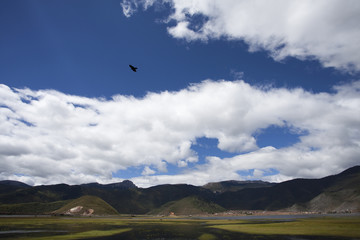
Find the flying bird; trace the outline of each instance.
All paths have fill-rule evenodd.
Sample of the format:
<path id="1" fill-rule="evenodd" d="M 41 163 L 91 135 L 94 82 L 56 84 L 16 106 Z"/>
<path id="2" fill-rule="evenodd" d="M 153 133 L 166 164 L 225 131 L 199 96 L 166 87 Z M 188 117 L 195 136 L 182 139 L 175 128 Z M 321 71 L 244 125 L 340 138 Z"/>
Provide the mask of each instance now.
<path id="1" fill-rule="evenodd" d="M 138 68 L 131 65 L 128 66 L 132 69 L 132 71 L 136 72 Z"/>

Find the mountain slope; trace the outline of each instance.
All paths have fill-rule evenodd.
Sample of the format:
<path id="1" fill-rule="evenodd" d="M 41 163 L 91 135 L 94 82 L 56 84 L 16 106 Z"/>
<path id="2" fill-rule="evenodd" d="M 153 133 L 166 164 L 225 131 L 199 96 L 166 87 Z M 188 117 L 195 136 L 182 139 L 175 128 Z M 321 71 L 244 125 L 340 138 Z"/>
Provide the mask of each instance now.
<path id="1" fill-rule="evenodd" d="M 359 177 L 360 171 L 360 166 L 356 166 L 345 171 L 339 174 L 319 179 L 296 179 L 280 183 L 268 188 L 259 188 L 245 189 L 234 192 L 226 192 L 220 195 L 217 199 L 218 204 L 228 209 L 244 209 L 253 210 L 257 209 L 268 210 L 276 210 L 289 208 L 295 204 L 302 206 L 306 209 L 306 203 L 323 193 L 332 189 L 352 189 L 356 186 L 360 186 L 360 181 Z M 345 201 L 346 194 L 338 200 L 341 201 Z M 354 194 L 358 196 L 360 193 L 355 191 Z"/>
<path id="2" fill-rule="evenodd" d="M 55 211 L 53 211 L 54 214 L 73 215 L 115 215 L 119 213 L 111 206 L 99 197 L 86 195 L 72 201 L 66 204 L 66 205 Z"/>
<path id="3" fill-rule="evenodd" d="M 215 203 L 206 201 L 194 196 L 190 196 L 176 201 L 167 202 L 159 208 L 153 210 L 148 213 L 148 214 L 155 215 L 170 215 L 170 213 L 174 213 L 176 215 L 188 215 L 205 214 L 212 213 L 221 212 L 225 211 L 225 209 Z"/>
<path id="4" fill-rule="evenodd" d="M 32 187 L 24 183 L 18 181 L 8 180 L 2 180 L 4 181 L 0 181 L 0 193 L 15 191 L 21 189 L 31 188 Z"/>
<path id="5" fill-rule="evenodd" d="M 359 205 L 360 191 L 360 166 L 356 166 L 339 174 L 319 179 L 296 179 L 276 184 L 260 182 L 243 182 L 231 181 L 212 183 L 205 188 L 184 184 L 168 185 L 161 185 L 148 188 L 138 188 L 130 181 L 104 185 L 96 183 L 70 186 L 66 184 L 62 184 L 32 187 L 24 184 L 0 181 L 0 189 L 6 189 L 0 191 L 0 211 L 21 214 L 38 214 L 41 209 L 47 212 L 57 209 L 71 201 L 87 195 L 95 196 L 102 199 L 120 213 L 135 214 L 145 214 L 157 209 L 158 213 L 162 209 L 180 209 L 180 206 L 192 206 L 191 209 L 196 209 L 195 202 L 201 198 L 202 206 L 214 204 L 228 210 L 284 210 L 319 211 L 323 212 L 334 211 L 344 211 L 348 209 L 352 211 L 360 211 Z"/>
<path id="6" fill-rule="evenodd" d="M 300 211 L 328 212 L 347 212 L 358 211 L 360 208 L 360 173 L 357 167 L 355 167 L 347 170 L 336 176 L 337 180 L 332 185 L 327 188 L 320 194 L 314 198 L 304 204 L 300 204 L 296 203 L 287 210 Z"/>
<path id="7" fill-rule="evenodd" d="M 9 215 L 32 215 L 45 214 L 49 214 L 54 211 L 58 209 L 68 203 L 71 200 L 63 201 L 58 201 L 46 203 L 36 202 L 25 203 L 9 204 L 0 204 L 0 214 Z"/>
<path id="8" fill-rule="evenodd" d="M 229 180 L 231 181 L 212 182 L 205 185 L 202 187 L 212 191 L 215 193 L 221 193 L 229 191 L 233 192 L 241 190 L 247 188 L 255 188 L 270 187 L 276 185 L 275 183 L 271 183 L 262 181 L 255 180 L 257 181 L 241 181 Z"/>

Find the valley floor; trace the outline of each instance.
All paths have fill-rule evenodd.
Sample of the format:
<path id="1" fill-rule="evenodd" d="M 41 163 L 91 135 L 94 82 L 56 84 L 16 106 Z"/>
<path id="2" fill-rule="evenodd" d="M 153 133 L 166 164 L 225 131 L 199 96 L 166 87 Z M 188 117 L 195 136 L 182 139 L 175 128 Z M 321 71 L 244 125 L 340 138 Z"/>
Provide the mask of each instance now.
<path id="1" fill-rule="evenodd" d="M 288 240 L 292 239 L 313 240 L 318 239 L 335 240 L 360 239 L 360 215 L 347 215 L 349 216 L 296 218 L 289 218 L 275 219 L 270 217 L 259 219 L 200 219 L 179 217 L 163 218 L 146 216 L 132 217 L 131 216 L 113 217 L 5 217 L 0 218 L 0 238 L 5 239 L 49 240 L 90 239 L 98 240 L 103 239 L 200 239 L 254 239 L 273 240 L 277 239 Z"/>

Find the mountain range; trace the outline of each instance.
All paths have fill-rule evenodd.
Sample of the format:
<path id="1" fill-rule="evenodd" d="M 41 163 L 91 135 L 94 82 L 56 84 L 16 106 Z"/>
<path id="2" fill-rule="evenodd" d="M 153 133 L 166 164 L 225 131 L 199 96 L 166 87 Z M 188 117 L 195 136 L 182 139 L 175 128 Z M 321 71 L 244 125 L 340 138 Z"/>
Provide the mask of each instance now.
<path id="1" fill-rule="evenodd" d="M 89 209 L 97 215 L 129 214 L 144 214 L 165 215 L 172 213 L 180 215 L 213 213 L 231 210 L 271 210 L 325 212 L 360 212 L 360 166 L 355 166 L 338 174 L 318 179 L 296 179 L 278 183 L 272 183 L 260 181 L 226 181 L 207 184 L 203 186 L 195 186 L 186 184 L 160 185 L 147 188 L 140 188 L 128 180 L 119 183 L 107 184 L 92 183 L 79 185 L 58 184 L 54 185 L 30 186 L 24 183 L 10 180 L 0 181 L 0 214 L 62 214 L 81 205 L 82 211 Z"/>

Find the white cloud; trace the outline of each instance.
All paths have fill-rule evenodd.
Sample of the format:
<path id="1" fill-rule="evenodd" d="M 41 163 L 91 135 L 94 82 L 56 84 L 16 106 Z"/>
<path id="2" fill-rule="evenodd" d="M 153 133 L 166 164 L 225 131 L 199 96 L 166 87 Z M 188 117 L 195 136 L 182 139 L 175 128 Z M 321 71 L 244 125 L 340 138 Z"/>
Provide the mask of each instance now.
<path id="1" fill-rule="evenodd" d="M 121 6 L 123 10 L 123 14 L 127 17 L 129 17 L 134 14 L 135 11 L 138 6 L 136 2 L 129 0 L 123 0 L 123 2 L 119 4 L 121 5 L 119 6 Z"/>
<path id="2" fill-rule="evenodd" d="M 143 8 L 145 10 L 156 3 L 156 0 L 135 0 L 137 1 L 131 0 L 123 0 L 120 4 L 123 10 L 123 14 L 127 17 L 129 17 L 133 15 L 137 10 L 137 8 L 138 8 L 140 4 Z"/>
<path id="3" fill-rule="evenodd" d="M 267 50 L 274 59 L 279 61 L 289 56 L 300 59 L 313 58 L 318 59 L 325 67 L 333 67 L 348 71 L 360 71 L 360 45 L 358 41 L 360 37 L 360 2 L 356 0 L 319 0 L 315 1 L 307 0 L 275 0 L 271 1 L 263 0 L 224 0 L 220 1 L 212 0 L 165 0 L 153 1 L 125 0 L 124 3 L 133 3 L 128 11 L 129 4 L 125 4 L 124 14 L 129 17 L 139 4 L 146 8 L 158 2 L 169 3 L 173 11 L 166 22 L 171 23 L 174 19 L 175 25 L 168 26 L 168 31 L 174 38 L 183 38 L 189 41 L 199 40 L 206 41 L 210 39 L 218 39 L 222 37 L 232 40 L 244 40 L 249 46 L 249 51 Z M 205 21 L 198 23 L 199 16 L 203 16 Z"/>
<path id="4" fill-rule="evenodd" d="M 150 175 L 157 173 L 155 172 L 157 171 L 155 171 L 148 166 L 145 166 L 145 167 L 142 173 L 140 174 L 143 175 L 147 175 L 145 176 Z"/>
<path id="5" fill-rule="evenodd" d="M 0 179 L 15 179 L 37 184 L 57 183 L 110 182 L 121 180 L 121 178 L 113 178 L 112 173 L 132 167 L 145 166 L 143 175 L 131 179 L 140 186 L 146 186 L 163 183 L 180 183 L 203 184 L 207 182 L 231 179 L 244 179 L 238 172 L 254 169 L 252 178 L 257 177 L 266 180 L 278 181 L 298 177 L 318 177 L 336 173 L 346 168 L 360 163 L 360 81 L 334 87 L 334 93 L 311 93 L 300 89 L 268 88 L 254 87 L 242 81 L 215 81 L 207 80 L 176 92 L 150 93 L 143 98 L 118 95 L 109 100 L 74 96 L 51 90 L 12 89 L 5 85 L 0 85 Z M 259 148 L 256 143 L 256 132 L 271 126 L 280 126 L 309 133 L 301 137 L 299 142 L 289 147 L 278 149 L 271 146 Z M 235 153 L 235 157 L 223 159 L 219 156 L 208 157 L 206 163 L 197 163 L 199 154 L 190 147 L 201 137 L 216 138 L 221 150 Z M 180 167 L 181 173 L 176 175 L 166 174 L 168 165 Z M 264 174 L 270 169 L 276 169 L 280 173 L 270 176 Z M 159 171 L 163 175 L 155 175 Z"/>

